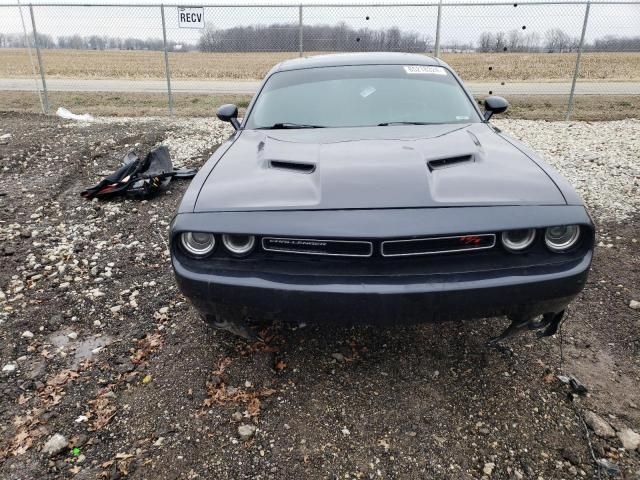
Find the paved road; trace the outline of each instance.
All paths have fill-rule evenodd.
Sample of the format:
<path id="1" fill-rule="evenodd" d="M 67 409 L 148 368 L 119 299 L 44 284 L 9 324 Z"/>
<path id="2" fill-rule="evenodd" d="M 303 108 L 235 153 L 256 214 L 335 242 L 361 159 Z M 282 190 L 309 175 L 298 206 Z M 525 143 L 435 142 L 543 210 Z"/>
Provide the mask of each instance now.
<path id="1" fill-rule="evenodd" d="M 113 79 L 91 80 L 57 79 L 51 78 L 46 80 L 48 89 L 52 91 L 94 92 L 102 91 L 107 92 L 142 92 L 146 93 L 161 92 L 166 92 L 166 82 L 162 80 L 127 80 Z M 474 94 L 487 94 L 491 92 L 495 94 L 514 95 L 532 94 L 537 95 L 567 95 L 570 90 L 570 82 L 556 83 L 539 83 L 529 82 L 507 83 L 503 85 L 492 83 L 473 83 L 469 82 L 468 86 Z M 257 81 L 190 80 L 172 80 L 172 90 L 177 93 L 238 94 L 253 94 L 259 85 Z M 620 95 L 640 95 L 640 82 L 578 82 L 575 93 L 589 95 L 603 94 Z M 0 90 L 23 91 L 30 91 L 34 89 L 34 80 L 29 77 L 19 79 L 0 79 Z"/>

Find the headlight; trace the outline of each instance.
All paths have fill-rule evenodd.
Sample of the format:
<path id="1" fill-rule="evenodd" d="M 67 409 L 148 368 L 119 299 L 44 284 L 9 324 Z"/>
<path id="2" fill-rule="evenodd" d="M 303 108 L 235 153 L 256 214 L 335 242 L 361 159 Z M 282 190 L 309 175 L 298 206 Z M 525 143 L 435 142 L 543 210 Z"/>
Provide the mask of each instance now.
<path id="1" fill-rule="evenodd" d="M 519 229 L 517 230 L 513 230 L 502 232 L 501 239 L 503 244 L 507 250 L 514 252 L 519 252 L 524 250 L 530 246 L 535 239 L 536 233 L 536 229 Z"/>
<path id="2" fill-rule="evenodd" d="M 580 229 L 578 225 L 562 225 L 547 228 L 545 232 L 545 243 L 550 250 L 554 252 L 562 252 L 568 250 L 576 245 L 580 236 Z"/>
<path id="3" fill-rule="evenodd" d="M 233 255 L 238 256 L 246 256 L 254 249 L 256 241 L 255 240 L 255 236 L 251 235 L 225 234 L 222 237 L 222 242 L 227 250 Z"/>
<path id="4" fill-rule="evenodd" d="M 199 257 L 205 256 L 212 252 L 215 246 L 215 238 L 213 234 L 200 232 L 185 232 L 181 234 L 181 242 L 184 249 L 191 255 Z"/>

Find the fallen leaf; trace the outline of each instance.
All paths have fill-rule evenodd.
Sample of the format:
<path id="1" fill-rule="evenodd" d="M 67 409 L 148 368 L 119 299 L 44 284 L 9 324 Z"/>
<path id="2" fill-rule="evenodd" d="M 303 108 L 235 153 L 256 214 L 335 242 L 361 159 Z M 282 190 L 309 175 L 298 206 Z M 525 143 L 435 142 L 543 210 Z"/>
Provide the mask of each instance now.
<path id="1" fill-rule="evenodd" d="M 258 415 L 260 411 L 261 402 L 260 401 L 257 397 L 255 397 L 248 403 L 247 407 L 247 411 L 249 415 L 253 417 Z"/>
<path id="2" fill-rule="evenodd" d="M 72 370 L 62 370 L 52 377 L 49 377 L 46 382 L 47 385 L 56 386 L 61 386 L 65 384 L 70 380 L 76 379 L 80 376 L 76 371 Z"/>
<path id="3" fill-rule="evenodd" d="M 148 358 L 150 354 L 159 348 L 164 343 L 164 339 L 160 333 L 154 333 L 152 334 L 148 334 L 145 338 L 138 340 L 138 349 L 134 351 L 133 355 L 131 357 L 131 362 L 135 364 L 139 364 Z"/>
<path id="4" fill-rule="evenodd" d="M 105 396 L 99 396 L 95 399 L 88 402 L 93 408 L 95 415 L 92 423 L 91 430 L 99 430 L 108 424 L 116 414 L 117 408 L 110 403 L 109 399 Z"/>

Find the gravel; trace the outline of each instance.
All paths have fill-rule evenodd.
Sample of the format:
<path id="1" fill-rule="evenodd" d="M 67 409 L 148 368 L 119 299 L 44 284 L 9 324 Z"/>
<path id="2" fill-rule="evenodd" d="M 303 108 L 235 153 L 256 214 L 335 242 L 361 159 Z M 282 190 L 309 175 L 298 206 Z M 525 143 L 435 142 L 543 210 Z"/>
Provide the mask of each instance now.
<path id="1" fill-rule="evenodd" d="M 592 454 L 606 467 L 632 478 L 640 469 L 638 452 L 624 450 L 619 436 L 603 438 L 591 433 L 592 452 L 577 412 L 597 411 L 616 432 L 639 431 L 638 311 L 630 308 L 630 299 L 640 300 L 640 247 L 637 216 L 620 222 L 606 214 L 598 228 L 601 242 L 585 292 L 572 304 L 568 321 L 562 326 L 563 337 L 538 340 L 528 332 L 509 341 L 506 351 L 487 350 L 484 342 L 506 326 L 504 319 L 414 325 L 340 327 L 309 324 L 305 329 L 277 323 L 264 331 L 265 343 L 250 344 L 207 328 L 177 290 L 165 241 L 169 224 L 188 182 L 172 181 L 170 191 L 149 201 L 86 202 L 77 193 L 114 169 L 130 147 L 146 151 L 157 143 L 171 143 L 172 156 L 186 166 L 200 166 L 232 129 L 216 120 L 151 119 L 106 119 L 82 126 L 57 119 L 6 114 L 0 118 L 12 134 L 10 144 L 0 147 L 0 344 L 0 412 L 6 420 L 0 432 L 0 478 L 264 478 L 480 478 L 491 468 L 491 478 L 593 478 L 597 470 Z M 57 457 L 47 457 L 41 450 L 55 432 L 69 441 Z M 589 395 L 576 396 L 557 377 L 578 378 L 589 388 Z M 631 123 L 618 122 L 616 135 L 628 134 Z M 600 216 L 611 206 L 605 203 L 589 207 Z M 532 124 L 554 130 L 557 125 L 539 122 Z"/>
<path id="2" fill-rule="evenodd" d="M 640 163 L 637 158 L 640 147 L 640 119 L 605 122 L 554 122 L 523 120 L 498 120 L 494 122 L 497 126 L 527 144 L 543 156 L 548 163 L 558 169 L 578 191 L 596 219 L 621 221 L 630 218 L 640 208 Z"/>
<path id="3" fill-rule="evenodd" d="M 213 147 L 220 144 L 233 133 L 233 128 L 227 123 L 214 118 L 177 118 L 171 119 L 156 117 L 123 117 L 119 118 L 107 117 L 97 118 L 97 124 L 121 124 L 125 125 L 138 124 L 145 124 L 161 122 L 168 130 L 166 135 L 161 144 L 166 145 L 169 149 L 174 167 L 178 168 L 183 167 L 199 166 L 203 153 L 210 155 L 214 151 Z M 77 124 L 79 128 L 86 128 L 87 125 Z"/>

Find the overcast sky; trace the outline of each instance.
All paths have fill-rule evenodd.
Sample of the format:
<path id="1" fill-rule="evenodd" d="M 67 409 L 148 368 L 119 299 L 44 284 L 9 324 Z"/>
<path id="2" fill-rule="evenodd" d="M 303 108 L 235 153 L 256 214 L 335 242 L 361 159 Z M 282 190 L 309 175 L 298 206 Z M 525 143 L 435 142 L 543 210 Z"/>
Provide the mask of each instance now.
<path id="1" fill-rule="evenodd" d="M 546 5 L 529 5 L 525 3 L 500 5 L 470 5 L 468 0 L 464 5 L 446 5 L 442 11 L 442 40 L 445 44 L 454 40 L 475 43 L 483 30 L 492 32 L 518 30 L 522 33 L 537 32 L 542 35 L 550 28 L 560 28 L 574 38 L 580 35 L 586 6 L 580 4 Z M 34 6 L 37 31 L 57 37 L 64 35 L 102 35 L 143 38 L 158 38 L 162 36 L 159 6 L 128 7 L 122 1 L 102 0 L 101 4 L 114 5 L 109 7 L 63 6 Z M 437 10 L 436 5 L 404 7 L 397 6 L 369 6 L 341 7 L 337 4 L 333 6 L 312 6 L 329 2 L 319 0 L 303 2 L 309 6 L 303 9 L 304 24 L 334 24 L 343 21 L 354 28 L 376 29 L 397 26 L 401 29 L 435 37 Z M 285 23 L 297 29 L 298 19 L 298 6 L 271 6 L 272 2 L 256 0 L 236 0 L 233 6 L 224 6 L 208 3 L 204 11 L 205 24 L 221 28 L 242 25 Z M 606 35 L 640 36 L 640 3 L 628 2 L 618 4 L 592 4 L 587 33 L 587 41 Z M 178 7 L 165 6 L 168 40 L 195 43 L 201 31 L 178 28 Z M 18 8 L 5 6 L 16 2 L 0 0 L 0 33 L 16 33 L 22 30 Z M 135 4 L 158 5 L 157 1 L 143 0 Z M 54 3 L 76 4 L 81 2 L 59 0 Z M 25 18 L 29 24 L 28 7 L 23 7 Z M 34 5 L 51 2 L 33 0 Z M 249 6 L 257 4 L 265 4 L 261 7 Z M 447 4 L 457 3 L 447 0 Z M 405 2 L 387 2 L 400 4 Z"/>

